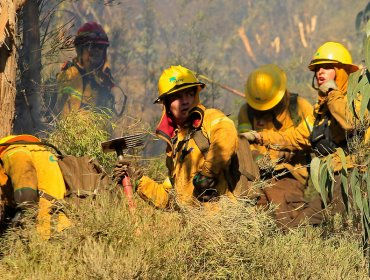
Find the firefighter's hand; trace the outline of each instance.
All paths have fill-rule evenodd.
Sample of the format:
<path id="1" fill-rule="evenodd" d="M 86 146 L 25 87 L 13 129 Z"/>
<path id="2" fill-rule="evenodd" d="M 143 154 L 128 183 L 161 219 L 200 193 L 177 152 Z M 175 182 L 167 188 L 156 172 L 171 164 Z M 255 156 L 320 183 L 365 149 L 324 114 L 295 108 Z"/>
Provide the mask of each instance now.
<path id="1" fill-rule="evenodd" d="M 262 139 L 261 135 L 256 131 L 252 130 L 247 132 L 241 133 L 240 132 L 240 136 L 244 137 L 251 143 L 261 143 Z"/>
<path id="2" fill-rule="evenodd" d="M 282 150 L 280 151 L 279 152 L 279 156 L 278 154 L 280 161 L 281 162 L 289 162 L 295 154 L 294 152 Z"/>
<path id="3" fill-rule="evenodd" d="M 320 91 L 325 94 L 329 94 L 331 90 L 336 90 L 338 89 L 337 85 L 334 80 L 328 80 L 328 81 L 321 85 L 319 88 Z"/>
<path id="4" fill-rule="evenodd" d="M 207 202 L 219 196 L 218 192 L 215 188 L 217 181 L 215 178 L 205 176 L 200 172 L 198 172 L 193 178 L 194 192 L 194 196 L 199 200 L 203 202 Z"/>
<path id="5" fill-rule="evenodd" d="M 136 180 L 140 180 L 143 175 L 143 171 L 131 165 L 130 162 L 126 161 L 117 161 L 117 162 L 114 169 L 113 168 L 113 173 L 114 181 L 120 184 L 121 184 L 122 180 L 125 176 L 129 176 L 133 184 L 136 184 Z"/>

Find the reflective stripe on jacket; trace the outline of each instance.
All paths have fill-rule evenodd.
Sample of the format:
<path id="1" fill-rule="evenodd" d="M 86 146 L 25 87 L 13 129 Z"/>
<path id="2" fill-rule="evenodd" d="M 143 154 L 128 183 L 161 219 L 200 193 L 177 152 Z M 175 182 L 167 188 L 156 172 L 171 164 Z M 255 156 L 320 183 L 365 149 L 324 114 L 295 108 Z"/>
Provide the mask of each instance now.
<path id="1" fill-rule="evenodd" d="M 66 116 L 72 111 L 78 110 L 86 106 L 97 107 L 103 107 L 113 109 L 113 97 L 111 93 L 111 89 L 114 85 L 110 70 L 106 64 L 98 76 L 96 73 L 85 73 L 85 70 L 81 68 L 77 65 L 76 58 L 73 63 L 69 63 L 62 72 L 57 75 L 58 91 L 57 102 L 55 108 L 57 114 L 61 113 L 62 116 Z"/>

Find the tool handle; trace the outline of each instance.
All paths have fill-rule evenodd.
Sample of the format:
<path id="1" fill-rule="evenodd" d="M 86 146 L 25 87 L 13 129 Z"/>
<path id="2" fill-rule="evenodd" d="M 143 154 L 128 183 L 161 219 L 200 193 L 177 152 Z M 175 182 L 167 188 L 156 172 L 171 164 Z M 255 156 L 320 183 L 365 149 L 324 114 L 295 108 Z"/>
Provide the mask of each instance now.
<path id="1" fill-rule="evenodd" d="M 127 200 L 128 201 L 129 209 L 132 210 L 135 208 L 135 204 L 133 198 L 133 189 L 130 178 L 128 175 L 125 175 L 123 179 L 122 180 L 123 190 Z"/>

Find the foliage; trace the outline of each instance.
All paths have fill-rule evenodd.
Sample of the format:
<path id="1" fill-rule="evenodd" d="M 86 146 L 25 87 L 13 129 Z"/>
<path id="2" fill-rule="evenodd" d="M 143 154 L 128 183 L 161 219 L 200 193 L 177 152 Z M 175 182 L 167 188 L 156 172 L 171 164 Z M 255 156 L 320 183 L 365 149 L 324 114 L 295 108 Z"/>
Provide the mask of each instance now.
<path id="1" fill-rule="evenodd" d="M 54 235 L 53 239 L 49 241 L 40 240 L 32 226 L 21 229 L 13 229 L 0 239 L 0 275 L 5 279 L 179 279 L 366 279 L 366 269 L 362 259 L 357 237 L 353 235 L 341 236 L 330 236 L 325 239 L 321 239 L 322 230 L 308 227 L 282 234 L 277 231 L 268 213 L 247 205 L 221 200 L 218 210 L 208 212 L 203 209 L 186 209 L 184 213 L 159 211 L 148 205 L 136 196 L 138 207 L 132 216 L 120 194 L 104 193 L 93 200 L 82 200 L 78 207 L 72 207 L 68 214 L 72 218 L 74 226 L 66 232 Z"/>
<path id="2" fill-rule="evenodd" d="M 65 154 L 77 156 L 87 155 L 96 158 L 104 167 L 109 168 L 115 160 L 114 159 L 116 155 L 104 153 L 101 148 L 101 142 L 107 141 L 114 126 L 111 122 L 111 118 L 110 114 L 102 110 L 88 110 L 84 109 L 79 111 L 75 111 L 71 113 L 66 117 L 52 123 L 49 131 L 47 131 L 47 141 L 53 144 Z"/>

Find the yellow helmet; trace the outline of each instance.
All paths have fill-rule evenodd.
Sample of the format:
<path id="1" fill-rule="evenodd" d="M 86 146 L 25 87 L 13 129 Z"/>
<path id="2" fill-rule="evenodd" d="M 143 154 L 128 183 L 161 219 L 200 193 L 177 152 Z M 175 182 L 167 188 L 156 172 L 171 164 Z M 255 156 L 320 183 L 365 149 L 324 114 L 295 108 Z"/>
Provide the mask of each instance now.
<path id="1" fill-rule="evenodd" d="M 283 98 L 286 91 L 287 83 L 287 78 L 285 72 L 281 68 L 274 64 L 269 64 L 260 67 L 255 70 L 249 75 L 245 88 L 245 95 L 248 105 L 257 110 L 262 111 L 268 110 L 276 106 Z"/>
<path id="2" fill-rule="evenodd" d="M 164 70 L 159 79 L 158 86 L 159 97 L 155 101 L 154 103 L 157 103 L 163 100 L 163 98 L 170 94 L 177 92 L 180 90 L 192 87 L 198 87 L 197 93 L 206 86 L 205 84 L 200 82 L 192 71 L 180 65 L 177 66 L 172 66 Z"/>
<path id="3" fill-rule="evenodd" d="M 351 55 L 347 49 L 341 44 L 336 42 L 326 42 L 318 48 L 313 57 L 308 67 L 311 71 L 315 71 L 315 65 L 331 63 L 339 63 L 349 65 L 351 72 L 355 72 L 359 69 L 357 65 L 352 64 L 352 59 Z"/>

